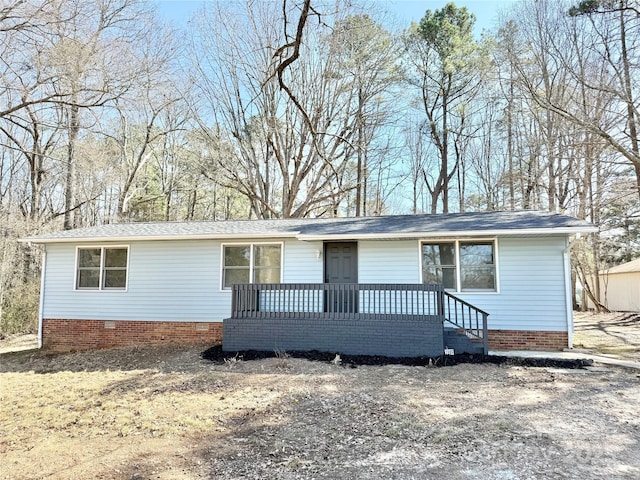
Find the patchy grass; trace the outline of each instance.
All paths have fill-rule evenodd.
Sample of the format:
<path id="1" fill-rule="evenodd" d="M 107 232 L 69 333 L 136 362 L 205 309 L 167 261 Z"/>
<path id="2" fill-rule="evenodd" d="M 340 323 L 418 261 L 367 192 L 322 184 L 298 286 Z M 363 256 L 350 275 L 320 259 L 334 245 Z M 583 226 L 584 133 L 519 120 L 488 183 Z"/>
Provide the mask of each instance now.
<path id="1" fill-rule="evenodd" d="M 589 350 L 595 353 L 614 356 L 623 359 L 635 361 L 640 361 L 640 313 L 619 312 L 596 314 L 589 312 L 576 312 L 574 316 L 574 347 Z"/>
<path id="2" fill-rule="evenodd" d="M 616 368 L 559 372 L 550 369 L 503 365 L 461 365 L 439 368 L 392 365 L 348 368 L 329 362 L 314 362 L 285 356 L 216 364 L 199 358 L 200 349 L 168 347 L 161 348 L 125 349 L 51 356 L 32 351 L 0 355 L 0 446 L 1 478 L 105 479 L 304 478 L 567 478 L 567 473 L 580 478 L 637 478 L 640 473 L 637 445 L 640 440 L 640 389 L 637 372 Z"/>
<path id="3" fill-rule="evenodd" d="M 326 479 L 345 478 L 376 479 L 439 478 L 457 479 L 580 478 L 584 480 L 601 478 L 640 479 L 640 457 L 636 454 L 640 438 L 640 377 L 638 371 L 612 367 L 571 370 L 510 365 L 466 364 L 440 368 L 398 365 L 346 367 L 344 362 L 313 362 L 280 352 L 275 357 L 252 360 L 235 357 L 217 363 L 201 359 L 199 348 L 161 347 L 120 349 L 50 356 L 34 350 L 0 354 L 0 479 L 206 479 L 221 478 Z"/>
<path id="4" fill-rule="evenodd" d="M 38 342 L 36 334 L 16 334 L 8 335 L 0 334 L 0 354 L 28 350 L 36 349 Z"/>

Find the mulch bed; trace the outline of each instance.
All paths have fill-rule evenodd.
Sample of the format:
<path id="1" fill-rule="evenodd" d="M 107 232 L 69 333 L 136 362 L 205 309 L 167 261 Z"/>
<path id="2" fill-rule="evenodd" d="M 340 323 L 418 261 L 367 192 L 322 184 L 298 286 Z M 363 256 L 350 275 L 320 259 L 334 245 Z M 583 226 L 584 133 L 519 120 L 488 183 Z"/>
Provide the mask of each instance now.
<path id="1" fill-rule="evenodd" d="M 290 351 L 284 352 L 250 350 L 234 352 L 223 351 L 222 346 L 218 345 L 210 348 L 201 353 L 202 358 L 218 364 L 222 364 L 232 359 L 247 361 L 271 358 L 296 358 L 329 363 L 337 363 L 347 368 L 356 368 L 363 365 L 375 366 L 388 365 L 393 365 L 443 367 L 461 364 L 502 364 L 518 366 L 576 369 L 591 366 L 593 362 L 588 359 L 579 359 L 565 360 L 545 358 L 531 358 L 476 354 L 462 354 L 434 357 L 396 357 L 361 355 L 352 355 L 313 351 Z"/>

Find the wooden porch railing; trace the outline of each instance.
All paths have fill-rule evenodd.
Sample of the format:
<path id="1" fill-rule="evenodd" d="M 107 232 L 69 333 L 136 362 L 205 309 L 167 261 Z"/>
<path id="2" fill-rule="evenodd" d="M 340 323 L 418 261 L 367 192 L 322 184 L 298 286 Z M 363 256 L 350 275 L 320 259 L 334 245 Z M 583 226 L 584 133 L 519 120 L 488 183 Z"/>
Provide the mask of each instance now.
<path id="1" fill-rule="evenodd" d="M 411 284 L 311 284 L 284 283 L 280 284 L 238 284 L 233 286 L 231 318 L 305 318 L 350 319 L 366 318 L 373 319 L 419 319 L 426 316 L 439 316 L 457 328 L 463 329 L 470 338 L 482 339 L 486 354 L 488 348 L 487 339 L 487 321 L 488 313 L 445 291 L 443 285 Z"/>

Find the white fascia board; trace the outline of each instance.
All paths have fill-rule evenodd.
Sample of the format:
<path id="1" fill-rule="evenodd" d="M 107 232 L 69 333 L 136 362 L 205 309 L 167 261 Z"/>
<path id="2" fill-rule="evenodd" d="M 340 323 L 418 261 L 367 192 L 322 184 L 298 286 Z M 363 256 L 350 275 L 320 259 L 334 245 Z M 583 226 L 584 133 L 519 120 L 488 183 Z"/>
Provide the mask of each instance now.
<path id="1" fill-rule="evenodd" d="M 192 240 L 224 240 L 247 239 L 289 238 L 296 238 L 298 232 L 274 232 L 276 233 L 252 234 L 221 234 L 179 235 L 141 236 L 124 236 L 102 237 L 76 237 L 54 238 L 45 238 L 29 237 L 20 239 L 17 241 L 25 243 L 47 244 L 60 243 L 104 243 L 123 242 L 127 243 L 145 241 L 169 241 Z"/>
<path id="2" fill-rule="evenodd" d="M 570 227 L 527 229 L 516 230 L 511 229 L 448 231 L 414 232 L 409 233 L 371 234 L 356 234 L 314 235 L 307 235 L 303 234 L 296 236 L 297 239 L 305 241 L 332 240 L 383 239 L 389 240 L 394 239 L 437 238 L 483 237 L 528 236 L 557 235 L 569 235 L 579 233 L 590 233 L 598 231 L 597 227 Z"/>

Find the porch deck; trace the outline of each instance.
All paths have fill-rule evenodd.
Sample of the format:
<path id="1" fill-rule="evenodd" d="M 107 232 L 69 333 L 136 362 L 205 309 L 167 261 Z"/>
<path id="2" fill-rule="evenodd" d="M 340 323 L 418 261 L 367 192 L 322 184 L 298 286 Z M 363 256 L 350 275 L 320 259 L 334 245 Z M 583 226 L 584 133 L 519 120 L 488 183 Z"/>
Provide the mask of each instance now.
<path id="1" fill-rule="evenodd" d="M 398 357 L 421 356 L 441 356 L 444 352 L 445 338 L 451 338 L 451 329 L 487 353 L 487 313 L 445 291 L 443 285 L 405 284 L 324 284 L 240 284 L 233 287 L 231 317 L 224 320 L 223 349 L 227 351 L 250 350 L 317 350 L 353 354 L 382 355 Z M 458 354 L 465 344 L 461 341 L 456 343 Z M 445 337 L 445 325 L 448 331 Z"/>

